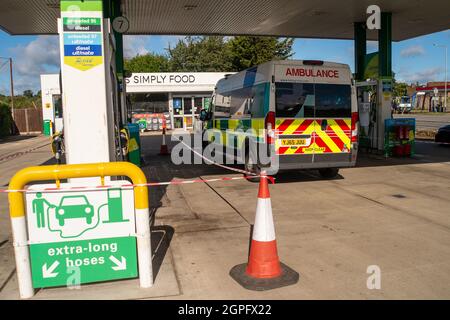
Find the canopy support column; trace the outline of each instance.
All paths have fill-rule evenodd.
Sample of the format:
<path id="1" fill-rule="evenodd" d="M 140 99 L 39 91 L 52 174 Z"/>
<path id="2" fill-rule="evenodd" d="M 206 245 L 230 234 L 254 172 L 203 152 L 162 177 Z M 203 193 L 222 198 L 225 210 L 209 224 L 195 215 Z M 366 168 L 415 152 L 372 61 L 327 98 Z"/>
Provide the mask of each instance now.
<path id="1" fill-rule="evenodd" d="M 391 116 L 393 84 L 392 69 L 392 12 L 381 12 L 381 28 L 378 32 L 379 56 L 379 67 L 378 105 L 377 111 L 378 133 L 378 150 L 385 151 L 384 141 L 385 131 L 385 119 L 390 119 Z"/>
<path id="2" fill-rule="evenodd" d="M 389 12 L 381 12 L 381 28 L 378 33 L 379 53 L 379 74 L 380 78 L 392 77 L 392 14 Z"/>
<path id="3" fill-rule="evenodd" d="M 365 22 L 354 22 L 354 35 L 355 57 L 355 80 L 359 81 L 364 80 L 365 59 L 366 51 L 367 51 L 366 44 L 366 27 Z"/>

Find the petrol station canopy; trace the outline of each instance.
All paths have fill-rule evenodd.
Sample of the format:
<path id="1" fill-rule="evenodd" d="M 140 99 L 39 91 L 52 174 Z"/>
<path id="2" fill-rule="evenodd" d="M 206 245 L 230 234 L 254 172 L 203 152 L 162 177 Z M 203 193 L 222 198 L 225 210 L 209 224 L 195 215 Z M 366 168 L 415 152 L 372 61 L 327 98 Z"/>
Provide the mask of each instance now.
<path id="1" fill-rule="evenodd" d="M 337 39 L 354 39 L 353 23 L 365 21 L 367 17 L 365 8 L 376 3 L 383 12 L 392 12 L 392 41 L 399 41 L 444 30 L 450 28 L 450 21 L 448 13 L 448 0 L 273 0 L 122 0 L 122 12 L 130 22 L 130 27 L 127 33 L 136 35 L 145 34 L 178 35 L 198 34 L 235 35 L 264 35 Z M 57 19 L 60 15 L 59 0 L 0 0 L 0 28 L 13 35 L 57 34 Z M 369 31 L 366 39 L 377 40 L 377 32 Z"/>

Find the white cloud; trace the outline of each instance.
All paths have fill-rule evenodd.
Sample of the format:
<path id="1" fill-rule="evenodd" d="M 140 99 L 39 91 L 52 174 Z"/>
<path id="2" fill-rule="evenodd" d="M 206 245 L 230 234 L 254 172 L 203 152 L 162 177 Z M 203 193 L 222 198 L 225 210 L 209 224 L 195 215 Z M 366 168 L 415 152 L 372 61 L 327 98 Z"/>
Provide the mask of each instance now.
<path id="1" fill-rule="evenodd" d="M 185 38 L 185 36 L 162 36 L 161 39 L 162 43 L 164 43 L 164 49 L 170 48 L 168 47 L 170 46 L 171 48 L 175 47 L 179 40 L 181 40 Z"/>
<path id="2" fill-rule="evenodd" d="M 425 49 L 420 45 L 414 45 L 416 46 L 411 46 L 402 50 L 401 49 L 400 55 L 403 57 L 413 57 L 420 56 L 424 54 L 425 54 Z"/>
<path id="3" fill-rule="evenodd" d="M 186 36 L 140 36 L 130 35 L 128 36 L 124 36 L 124 58 L 131 58 L 137 55 L 143 55 L 147 54 L 151 52 L 155 52 L 159 54 L 165 54 L 166 50 L 169 46 L 173 48 L 179 40 L 184 38 Z"/>
<path id="4" fill-rule="evenodd" d="M 371 41 L 367 41 L 367 50 L 369 53 L 378 51 L 378 41 L 369 40 Z"/>
<path id="5" fill-rule="evenodd" d="M 410 72 L 406 70 L 400 70 L 397 75 L 398 80 L 404 82 L 410 83 L 414 83 L 418 82 L 421 84 L 425 84 L 426 82 L 433 81 L 437 81 L 439 80 L 439 76 L 444 73 L 445 69 L 441 67 L 434 67 L 432 68 L 424 69 L 424 70 L 416 72 Z"/>
<path id="6" fill-rule="evenodd" d="M 46 73 L 58 73 L 60 69 L 60 61 L 59 40 L 58 36 L 37 36 L 34 40 L 25 45 L 19 45 L 9 49 L 10 54 L 13 58 L 14 82 L 14 90 L 16 94 L 22 94 L 23 91 L 30 89 L 36 92 L 40 89 L 40 75 Z M 127 58 L 133 57 L 138 54 L 142 55 L 151 51 L 151 42 L 155 41 L 156 36 L 124 36 L 124 56 Z M 164 46 L 160 50 L 162 54 L 169 44 L 174 45 L 183 36 L 160 36 L 158 47 Z M 10 79 L 6 69 L 2 68 L 0 79 L 1 84 L 0 89 L 1 94 L 9 94 L 9 82 L 5 85 L 5 81 Z"/>
<path id="7" fill-rule="evenodd" d="M 147 36 L 136 36 L 130 35 L 128 36 L 124 36 L 123 42 L 124 48 L 124 57 L 127 58 L 131 58 L 137 55 L 144 55 L 150 52 L 147 49 L 149 37 Z"/>
<path id="8" fill-rule="evenodd" d="M 20 94 L 25 90 L 30 89 L 36 92 L 36 91 L 40 90 L 40 74 L 52 72 L 58 72 L 60 68 L 60 63 L 59 40 L 57 36 L 38 36 L 37 38 L 26 45 L 20 45 L 10 50 L 13 55 L 14 85 L 16 94 Z"/>

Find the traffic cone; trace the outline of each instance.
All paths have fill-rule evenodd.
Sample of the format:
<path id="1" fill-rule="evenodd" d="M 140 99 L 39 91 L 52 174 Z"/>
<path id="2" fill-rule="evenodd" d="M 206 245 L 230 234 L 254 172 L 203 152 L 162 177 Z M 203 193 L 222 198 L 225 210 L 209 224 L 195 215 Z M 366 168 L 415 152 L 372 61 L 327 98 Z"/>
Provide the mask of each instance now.
<path id="1" fill-rule="evenodd" d="M 255 221 L 253 229 L 249 258 L 247 264 L 241 264 L 232 268 L 230 272 L 231 277 L 234 279 L 246 289 L 260 291 L 272 289 L 294 284 L 298 282 L 299 274 L 284 264 L 280 262 L 277 251 L 277 246 L 274 227 L 268 181 L 269 178 L 263 173 L 260 179 L 258 198 Z"/>
<path id="2" fill-rule="evenodd" d="M 162 139 L 162 143 L 160 149 L 160 155 L 168 155 L 170 154 L 168 148 L 167 144 L 166 143 L 166 123 L 164 118 L 163 120 L 163 124 Z"/>

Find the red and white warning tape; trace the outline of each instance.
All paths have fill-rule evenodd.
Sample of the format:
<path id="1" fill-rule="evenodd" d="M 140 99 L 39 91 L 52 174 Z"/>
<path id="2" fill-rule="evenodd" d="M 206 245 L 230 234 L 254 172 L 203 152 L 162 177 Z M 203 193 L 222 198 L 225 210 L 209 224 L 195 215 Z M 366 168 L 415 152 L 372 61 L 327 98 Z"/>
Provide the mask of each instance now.
<path id="1" fill-rule="evenodd" d="M 252 172 L 231 167 L 221 164 L 217 163 L 212 160 L 205 157 L 205 156 L 193 149 L 183 141 L 178 139 L 178 141 L 188 148 L 195 154 L 199 156 L 209 163 L 228 170 L 244 174 L 252 176 L 256 176 L 256 174 Z"/>
<path id="2" fill-rule="evenodd" d="M 262 174 L 261 176 L 251 172 L 231 167 L 217 163 L 207 158 L 189 146 L 184 141 L 180 140 L 179 141 L 194 153 L 202 158 L 209 163 L 225 169 L 243 174 L 246 176 L 234 177 L 226 177 L 207 179 L 179 180 L 174 180 L 167 182 L 151 182 L 144 184 L 128 184 L 111 186 L 113 185 L 85 186 L 78 186 L 62 188 L 55 188 L 57 187 L 38 189 L 24 189 L 20 190 L 0 189 L 0 193 L 30 192 L 49 192 L 72 191 L 96 191 L 111 188 L 126 188 L 146 186 L 152 186 L 175 185 L 183 184 L 202 183 L 221 181 L 227 181 L 259 178 L 257 177 L 267 178 L 273 184 L 275 179 L 273 177 Z M 36 149 L 41 147 L 37 147 Z"/>
<path id="3" fill-rule="evenodd" d="M 56 192 L 67 191 L 65 192 L 74 191 L 96 191 L 104 189 L 114 188 L 114 189 L 118 188 L 125 189 L 134 187 L 151 186 L 178 185 L 182 184 L 203 183 L 221 181 L 229 181 L 236 180 L 251 179 L 257 177 L 267 177 L 274 184 L 274 178 L 269 176 L 241 176 L 239 177 L 226 177 L 207 179 L 180 180 L 174 180 L 167 182 L 149 182 L 145 184 L 133 184 L 113 185 L 85 186 L 79 186 L 60 188 L 55 187 L 39 189 L 24 189 L 20 190 L 0 189 L 0 193 L 33 192 L 31 193 L 40 192 Z"/>

